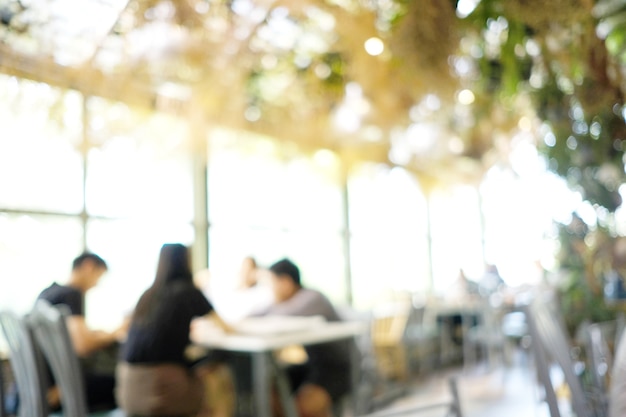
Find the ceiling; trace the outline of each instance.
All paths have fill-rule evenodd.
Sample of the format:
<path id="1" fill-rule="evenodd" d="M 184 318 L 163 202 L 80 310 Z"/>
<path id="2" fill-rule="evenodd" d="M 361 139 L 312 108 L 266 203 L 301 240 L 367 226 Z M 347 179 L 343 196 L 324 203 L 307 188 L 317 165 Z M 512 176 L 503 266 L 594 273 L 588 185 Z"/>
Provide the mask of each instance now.
<path id="1" fill-rule="evenodd" d="M 0 0 L 0 72 L 81 91 L 85 96 L 99 96 L 139 106 L 175 113 L 202 123 L 249 130 L 296 143 L 304 149 L 332 149 L 348 160 L 375 160 L 405 166 L 425 177 L 478 178 L 495 157 L 485 162 L 484 153 L 506 151 L 507 146 L 498 148 L 497 143 L 530 107 L 523 100 L 515 102 L 515 112 L 494 110 L 487 119 L 497 121 L 504 130 L 494 135 L 493 124 L 483 124 L 467 107 L 477 99 L 467 87 L 467 79 L 472 77 L 471 63 L 463 58 L 470 44 L 462 42 L 459 4 L 478 4 L 478 0 L 455 1 L 429 0 L 89 0 Z M 462 136 L 463 127 L 472 126 L 472 134 Z"/>

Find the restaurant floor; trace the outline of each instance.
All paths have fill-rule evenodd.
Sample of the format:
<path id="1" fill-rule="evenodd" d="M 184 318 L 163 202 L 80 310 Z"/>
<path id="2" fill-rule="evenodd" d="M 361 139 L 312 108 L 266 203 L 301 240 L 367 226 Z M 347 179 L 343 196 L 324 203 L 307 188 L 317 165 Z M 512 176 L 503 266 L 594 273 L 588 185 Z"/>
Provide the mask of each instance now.
<path id="1" fill-rule="evenodd" d="M 409 407 L 436 402 L 450 398 L 448 386 L 448 380 L 452 375 L 457 377 L 461 406 L 464 417 L 549 417 L 549 412 L 546 403 L 541 401 L 541 389 L 537 383 L 533 362 L 523 350 L 515 354 L 509 364 L 489 367 L 483 365 L 476 365 L 455 367 L 416 378 L 411 383 L 407 394 L 388 405 L 383 410 L 403 409 Z M 420 417 L 445 417 L 445 410 L 438 409 L 414 414 Z"/>

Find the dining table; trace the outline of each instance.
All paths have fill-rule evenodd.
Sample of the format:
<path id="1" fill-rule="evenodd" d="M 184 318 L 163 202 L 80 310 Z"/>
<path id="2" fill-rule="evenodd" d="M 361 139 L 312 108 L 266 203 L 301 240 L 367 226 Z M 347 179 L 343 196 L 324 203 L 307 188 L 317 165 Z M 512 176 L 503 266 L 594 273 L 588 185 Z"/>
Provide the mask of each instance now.
<path id="1" fill-rule="evenodd" d="M 320 317 L 267 316 L 251 318 L 234 325 L 232 332 L 225 332 L 208 319 L 196 319 L 193 325 L 191 336 L 193 343 L 204 348 L 250 354 L 252 359 L 252 382 L 255 412 L 256 417 L 269 417 L 273 416 L 272 403 L 272 387 L 276 384 L 280 401 L 286 417 L 297 417 L 295 402 L 283 366 L 277 358 L 276 353 L 283 349 L 294 346 L 305 346 L 357 338 L 368 330 L 368 323 L 361 321 L 329 322 Z M 358 383 L 359 355 L 358 350 L 351 354 L 352 388 Z M 353 349 L 357 349 L 357 344 L 353 342 Z"/>

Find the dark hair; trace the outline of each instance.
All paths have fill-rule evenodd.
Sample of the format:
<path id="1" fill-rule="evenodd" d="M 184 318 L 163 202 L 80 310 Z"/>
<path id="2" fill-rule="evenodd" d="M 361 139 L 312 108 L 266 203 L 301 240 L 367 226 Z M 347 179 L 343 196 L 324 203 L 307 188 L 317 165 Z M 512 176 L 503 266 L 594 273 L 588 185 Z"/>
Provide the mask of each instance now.
<path id="1" fill-rule="evenodd" d="M 278 261 L 269 267 L 269 270 L 273 273 L 278 276 L 288 276 L 296 285 L 301 286 L 300 275 L 299 268 L 290 260 L 286 258 Z"/>
<path id="2" fill-rule="evenodd" d="M 88 252 L 84 252 L 73 260 L 72 266 L 72 270 L 75 270 L 79 268 L 86 262 L 92 262 L 96 266 L 103 269 L 107 270 L 108 267 L 105 261 L 99 256 L 93 253 Z"/>
<path id="3" fill-rule="evenodd" d="M 181 244 L 175 243 L 173 244 L 165 244 L 161 247 L 155 279 L 150 288 L 144 292 L 137 305 L 134 312 L 134 318 L 141 320 L 148 319 L 151 312 L 160 301 L 172 283 L 179 283 L 193 285 L 193 279 L 188 248 Z"/>

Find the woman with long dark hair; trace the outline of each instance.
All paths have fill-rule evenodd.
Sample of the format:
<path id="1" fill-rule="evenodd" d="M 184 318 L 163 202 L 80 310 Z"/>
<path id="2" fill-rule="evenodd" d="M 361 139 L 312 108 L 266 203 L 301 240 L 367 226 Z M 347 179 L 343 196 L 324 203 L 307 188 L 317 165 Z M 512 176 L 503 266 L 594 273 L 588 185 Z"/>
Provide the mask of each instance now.
<path id="1" fill-rule="evenodd" d="M 209 372 L 207 368 L 195 365 L 186 357 L 185 352 L 190 343 L 190 326 L 193 318 L 210 314 L 214 316 L 223 324 L 213 311 L 213 307 L 193 282 L 189 252 L 186 246 L 179 244 L 165 244 L 161 248 L 155 280 L 139 299 L 133 314 L 127 340 L 124 344 L 117 370 L 117 381 L 116 394 L 119 405 L 130 415 L 153 416 L 194 416 L 206 412 L 206 377 Z"/>

